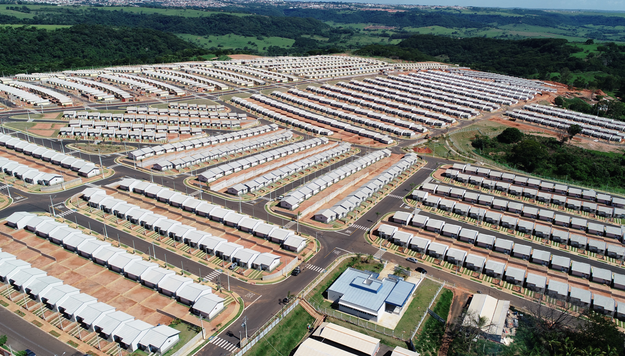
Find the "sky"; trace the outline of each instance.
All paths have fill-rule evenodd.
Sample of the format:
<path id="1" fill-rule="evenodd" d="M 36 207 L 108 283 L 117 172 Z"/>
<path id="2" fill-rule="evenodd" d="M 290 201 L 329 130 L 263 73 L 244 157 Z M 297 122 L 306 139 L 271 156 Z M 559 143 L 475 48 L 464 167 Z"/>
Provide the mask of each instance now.
<path id="1" fill-rule="evenodd" d="M 483 7 L 518 8 L 549 9 L 571 9 L 613 11 L 625 11 L 625 0 L 524 0 L 431 0 L 348 0 L 344 1 L 340 0 L 329 0 L 331 1 L 354 2 L 392 4 L 444 5 L 474 6 Z"/>

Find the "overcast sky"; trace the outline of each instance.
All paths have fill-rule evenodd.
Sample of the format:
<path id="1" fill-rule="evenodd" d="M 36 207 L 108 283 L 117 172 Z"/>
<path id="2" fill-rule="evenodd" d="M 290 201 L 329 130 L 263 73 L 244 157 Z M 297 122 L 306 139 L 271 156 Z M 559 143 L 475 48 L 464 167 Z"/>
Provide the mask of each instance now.
<path id="1" fill-rule="evenodd" d="M 621 11 L 625 11 L 625 0 L 552 0 L 548 1 L 542 0 L 525 0 L 521 1 L 515 0 L 349 0 L 343 2 L 359 2 L 374 3 L 397 4 L 441 5 L 479 6 L 480 7 L 522 8 L 547 9 L 573 9 L 596 10 Z M 333 1 L 343 1 L 341 0 L 330 0 Z"/>

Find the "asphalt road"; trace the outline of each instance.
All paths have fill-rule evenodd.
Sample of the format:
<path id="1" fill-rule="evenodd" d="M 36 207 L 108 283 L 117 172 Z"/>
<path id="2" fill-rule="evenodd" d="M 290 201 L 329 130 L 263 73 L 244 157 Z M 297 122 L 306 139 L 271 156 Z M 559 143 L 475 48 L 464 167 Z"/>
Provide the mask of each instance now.
<path id="1" fill-rule="evenodd" d="M 78 356 L 82 354 L 69 346 L 59 341 L 49 334 L 34 326 L 17 315 L 5 308 L 0 308 L 0 335 L 5 334 L 8 338 L 7 345 L 11 347 L 14 351 L 19 351 L 29 349 L 38 355 L 53 355 L 58 356 L 67 355 Z"/>

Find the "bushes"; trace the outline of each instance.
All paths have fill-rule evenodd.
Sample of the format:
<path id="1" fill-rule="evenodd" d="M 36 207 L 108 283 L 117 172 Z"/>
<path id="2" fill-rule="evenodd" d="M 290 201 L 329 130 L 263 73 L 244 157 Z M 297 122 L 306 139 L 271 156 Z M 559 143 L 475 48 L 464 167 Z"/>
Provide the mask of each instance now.
<path id="1" fill-rule="evenodd" d="M 523 134 L 519 129 L 510 127 L 511 128 L 506 128 L 502 133 L 497 136 L 497 140 L 500 142 L 508 144 L 520 142 L 523 138 Z"/>

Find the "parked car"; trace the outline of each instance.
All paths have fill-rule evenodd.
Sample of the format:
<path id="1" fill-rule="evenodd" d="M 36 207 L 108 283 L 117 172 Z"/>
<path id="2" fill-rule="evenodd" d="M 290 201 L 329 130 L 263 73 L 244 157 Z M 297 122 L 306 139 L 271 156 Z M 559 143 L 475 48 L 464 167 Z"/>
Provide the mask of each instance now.
<path id="1" fill-rule="evenodd" d="M 416 271 L 421 273 L 423 274 L 427 274 L 427 270 L 425 270 L 425 269 L 421 267 L 417 267 L 416 270 Z"/>
<path id="2" fill-rule="evenodd" d="M 295 276 L 296 276 L 301 273 L 301 270 L 299 266 L 297 266 L 294 270 L 293 268 L 292 275 Z"/>
<path id="3" fill-rule="evenodd" d="M 413 263 L 417 263 L 418 262 L 417 259 L 416 259 L 412 257 L 408 257 L 407 259 L 406 257 L 406 260 Z"/>

